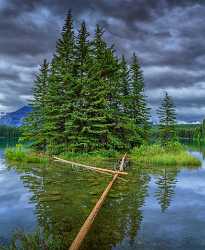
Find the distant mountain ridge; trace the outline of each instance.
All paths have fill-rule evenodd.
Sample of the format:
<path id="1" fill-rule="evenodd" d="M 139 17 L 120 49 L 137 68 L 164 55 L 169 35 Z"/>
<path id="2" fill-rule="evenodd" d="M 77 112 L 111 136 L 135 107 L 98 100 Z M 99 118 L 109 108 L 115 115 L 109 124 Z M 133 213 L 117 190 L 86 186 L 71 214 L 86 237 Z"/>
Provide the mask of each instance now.
<path id="1" fill-rule="evenodd" d="M 19 109 L 16 111 L 8 113 L 4 116 L 1 118 L 0 119 L 0 125 L 4 125 L 16 127 L 20 127 L 23 123 L 23 120 L 26 116 L 27 118 L 28 113 L 31 112 L 31 107 L 27 106 L 23 106 L 23 107 Z"/>

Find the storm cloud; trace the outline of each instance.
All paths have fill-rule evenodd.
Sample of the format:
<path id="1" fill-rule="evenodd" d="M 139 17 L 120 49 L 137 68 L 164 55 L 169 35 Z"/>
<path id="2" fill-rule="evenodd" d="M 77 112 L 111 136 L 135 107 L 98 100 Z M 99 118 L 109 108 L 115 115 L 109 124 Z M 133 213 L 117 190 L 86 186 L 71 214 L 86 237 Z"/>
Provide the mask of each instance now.
<path id="1" fill-rule="evenodd" d="M 56 41 L 59 35 L 68 9 L 72 9 L 76 30 L 82 20 L 86 21 L 91 34 L 98 22 L 106 30 L 105 37 L 110 44 L 114 43 L 118 54 L 124 54 L 129 62 L 133 51 L 137 54 L 141 63 L 144 73 L 146 88 L 149 104 L 152 109 L 152 118 L 156 119 L 156 111 L 164 91 L 168 91 L 173 97 L 177 108 L 178 121 L 194 122 L 202 120 L 205 116 L 205 8 L 205 2 L 198 0 L 158 0 L 116 0 L 110 1 L 88 0 L 62 1 L 52 0 L 0 0 L 0 88 L 0 111 L 12 111 L 26 104 L 31 97 L 33 84 L 38 67 L 44 58 L 50 59 L 55 49 Z"/>

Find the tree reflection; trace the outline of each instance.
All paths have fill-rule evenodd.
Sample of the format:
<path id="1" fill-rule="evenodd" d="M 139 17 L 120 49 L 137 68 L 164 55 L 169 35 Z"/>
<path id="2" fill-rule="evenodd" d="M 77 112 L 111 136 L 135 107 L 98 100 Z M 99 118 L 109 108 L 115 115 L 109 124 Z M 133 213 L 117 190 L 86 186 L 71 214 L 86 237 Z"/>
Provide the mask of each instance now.
<path id="1" fill-rule="evenodd" d="M 87 216 L 102 192 L 107 185 L 111 178 L 110 176 L 84 171 L 77 171 L 67 166 L 58 165 L 42 166 L 24 166 L 22 165 L 17 167 L 17 171 L 21 172 L 21 178 L 24 184 L 32 194 L 30 201 L 35 204 L 38 223 L 43 233 L 56 236 L 60 235 L 64 239 L 65 249 L 69 246 L 82 225 Z M 128 182 L 124 182 L 119 179 L 110 193 L 109 196 L 97 217 L 91 230 L 82 246 L 82 249 L 100 249 L 111 249 L 126 237 L 130 239 L 130 245 L 136 237 L 136 236 L 143 218 L 142 209 L 143 204 L 148 191 L 149 175 L 138 168 L 131 171 L 129 171 Z"/>
<path id="2" fill-rule="evenodd" d="M 175 193 L 174 191 L 176 184 L 176 182 L 177 170 L 175 169 L 170 170 L 165 168 L 165 169 L 162 170 L 162 174 L 157 178 L 156 182 L 157 186 L 157 190 L 155 194 L 156 197 L 161 207 L 161 211 L 164 212 L 165 212 L 168 207 L 170 206 L 171 202 L 172 199 Z"/>
<path id="3" fill-rule="evenodd" d="M 148 174 L 139 169 L 135 169 L 132 173 L 132 177 L 130 178 L 128 183 L 124 183 L 119 180 L 117 186 L 116 184 L 110 195 L 109 198 L 104 207 L 96 219 L 95 223 L 92 229 L 83 245 L 82 249 L 99 249 L 99 245 L 101 250 L 110 249 L 120 242 L 126 237 L 128 238 L 131 244 L 137 236 L 138 231 L 143 218 L 142 207 L 144 204 L 145 198 L 147 195 L 148 188 L 148 184 L 150 179 Z"/>

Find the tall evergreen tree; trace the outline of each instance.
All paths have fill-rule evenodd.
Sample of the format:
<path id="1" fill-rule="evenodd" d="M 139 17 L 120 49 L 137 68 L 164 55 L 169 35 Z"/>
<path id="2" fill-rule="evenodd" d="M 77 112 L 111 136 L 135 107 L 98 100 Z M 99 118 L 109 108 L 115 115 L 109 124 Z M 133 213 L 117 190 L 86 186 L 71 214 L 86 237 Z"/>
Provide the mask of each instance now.
<path id="1" fill-rule="evenodd" d="M 130 81 L 129 72 L 128 68 L 127 63 L 124 56 L 122 56 L 121 62 L 120 67 L 121 65 L 121 80 L 119 85 L 120 91 L 120 103 L 122 110 L 126 115 L 130 116 L 130 85 L 129 87 Z"/>
<path id="2" fill-rule="evenodd" d="M 135 121 L 136 125 L 141 129 L 140 135 L 143 141 L 148 139 L 149 125 L 149 118 L 150 114 L 149 113 L 149 109 L 147 106 L 146 98 L 144 92 L 144 83 L 143 74 L 140 67 L 138 60 L 135 54 L 133 54 L 132 62 L 131 67 L 131 78 L 132 98 L 132 102 L 131 100 L 132 106 L 132 111 L 131 109 L 132 116 Z"/>
<path id="3" fill-rule="evenodd" d="M 44 131 L 45 121 L 46 98 L 46 96 L 48 88 L 49 66 L 48 61 L 44 60 L 42 65 L 41 66 L 39 74 L 37 74 L 33 90 L 33 99 L 31 103 L 32 111 L 25 120 L 25 122 L 23 128 L 23 134 L 22 139 L 32 141 L 34 147 L 40 150 L 45 150 L 46 145 L 47 143 Z"/>
<path id="4" fill-rule="evenodd" d="M 48 150 L 53 153 L 57 153 L 66 150 L 68 142 L 67 138 L 65 134 L 65 122 L 69 117 L 70 111 L 72 107 L 73 88 L 74 82 L 74 64 L 75 42 L 72 17 L 71 11 L 69 11 L 67 16 L 62 30 L 61 37 L 57 42 L 56 51 L 53 59 L 51 65 L 51 74 L 49 78 L 49 84 L 47 98 L 46 119 L 47 117 L 46 128 L 46 135 L 49 141 L 48 146 Z"/>
<path id="5" fill-rule="evenodd" d="M 169 93 L 165 92 L 165 95 L 161 103 L 161 105 L 157 112 L 159 116 L 160 122 L 159 128 L 160 132 L 160 138 L 163 143 L 174 140 L 176 137 L 175 125 L 176 123 L 176 113 L 174 104 L 172 98 L 167 94 Z"/>
<path id="6" fill-rule="evenodd" d="M 66 123 L 66 129 L 70 143 L 70 150 L 89 151 L 90 143 L 91 143 L 89 139 L 87 134 L 89 129 L 88 127 L 88 123 L 87 110 L 89 102 L 88 97 L 89 93 L 88 89 L 89 83 L 89 78 L 92 71 L 93 63 L 92 65 L 91 49 L 91 45 L 89 39 L 88 41 L 89 34 L 87 30 L 85 22 L 82 22 L 76 41 L 75 60 L 75 81 L 73 101 L 74 105 L 73 106 L 73 111 L 70 118 Z"/>
<path id="7" fill-rule="evenodd" d="M 94 42 L 93 40 L 94 45 L 95 63 L 98 74 L 99 82 L 101 86 L 101 100 L 103 100 L 104 105 L 101 105 L 104 115 L 105 119 L 103 123 L 103 128 L 104 132 L 106 131 L 103 136 L 103 141 L 104 147 L 108 148 L 112 148 L 119 149 L 124 147 L 122 128 L 121 124 L 122 106 L 121 104 L 122 100 L 120 93 L 121 89 L 119 85 L 121 76 L 120 69 L 120 65 L 118 60 L 114 54 L 114 46 L 108 47 L 103 38 L 103 30 L 97 24 L 95 35 Z"/>

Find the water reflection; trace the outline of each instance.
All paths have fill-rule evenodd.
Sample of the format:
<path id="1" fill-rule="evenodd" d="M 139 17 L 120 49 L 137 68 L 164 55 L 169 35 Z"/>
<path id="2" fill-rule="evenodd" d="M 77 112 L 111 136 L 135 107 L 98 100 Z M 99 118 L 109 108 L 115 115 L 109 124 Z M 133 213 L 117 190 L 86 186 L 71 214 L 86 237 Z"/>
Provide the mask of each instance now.
<path id="1" fill-rule="evenodd" d="M 65 247 L 69 245 L 78 231 L 103 190 L 110 180 L 110 177 L 104 176 L 91 172 L 76 170 L 70 167 L 57 164 L 45 166 L 18 165 L 15 170 L 21 174 L 21 179 L 27 189 L 33 194 L 29 201 L 35 205 L 35 212 L 38 219 L 38 223 L 45 234 L 58 235 L 63 236 Z M 161 208 L 163 213 L 169 206 L 174 195 L 174 190 L 176 183 L 177 170 L 161 168 L 151 170 L 142 168 L 141 166 L 133 166 L 129 171 L 128 183 L 118 180 L 110 194 L 103 208 L 96 219 L 92 228 L 81 249 L 100 249 L 109 249 L 123 241 L 125 237 L 130 246 L 133 245 L 140 229 L 141 224 L 143 220 L 143 207 L 145 204 L 145 200 L 148 195 L 149 183 L 152 175 L 154 175 L 156 180 L 156 187 L 155 197 Z"/>
<path id="2" fill-rule="evenodd" d="M 141 222 L 143 219 L 143 215 L 142 208 L 145 202 L 145 198 L 148 194 L 148 185 L 150 178 L 148 174 L 139 169 L 136 169 L 128 180 L 128 183 L 123 183 L 119 180 L 117 184 L 112 191 L 105 205 L 96 220 L 93 227 L 86 240 L 82 248 L 83 249 L 111 249 L 120 242 L 126 237 L 131 245 L 135 238 L 140 227 Z"/>
<path id="3" fill-rule="evenodd" d="M 175 192 L 176 180 L 177 182 L 176 177 L 178 172 L 176 169 L 172 170 L 168 169 L 164 168 L 166 169 L 162 169 L 162 173 L 159 177 L 158 176 L 156 181 L 157 187 L 157 189 L 155 195 L 161 207 L 161 211 L 164 212 L 170 206 L 172 197 L 174 196 Z"/>
<path id="4" fill-rule="evenodd" d="M 187 192 L 191 177 L 193 188 L 198 190 L 199 180 L 205 173 L 204 169 L 190 171 L 190 169 L 169 167 L 155 168 L 136 166 L 132 164 L 127 178 L 128 183 L 118 179 L 106 202 L 96 219 L 93 226 L 81 248 L 82 250 L 103 249 L 101 250 L 117 249 L 177 249 L 177 247 L 175 243 L 169 248 L 170 240 L 170 235 L 175 235 L 179 246 L 186 235 L 182 228 L 187 222 L 187 216 L 185 202 L 192 208 L 195 204 L 196 194 L 194 190 Z M 92 172 L 77 170 L 68 165 L 56 164 L 43 165 L 19 165 L 7 167 L 8 171 L 15 171 L 20 177 L 21 181 L 30 194 L 29 203 L 36 208 L 33 210 L 39 225 L 43 233 L 51 235 L 60 235 L 64 238 L 65 249 L 69 246 L 100 195 L 112 177 Z M 111 161 L 103 164 L 112 167 L 116 163 Z M 178 231 L 178 235 L 174 234 L 173 227 Z M 200 243 L 195 240 L 195 245 L 198 247 Z M 183 221 L 182 211 L 186 217 Z M 186 248 L 178 248 L 179 249 L 189 249 L 186 244 Z M 192 213 L 193 217 L 197 215 Z M 190 234 L 193 230 L 190 228 Z"/>

